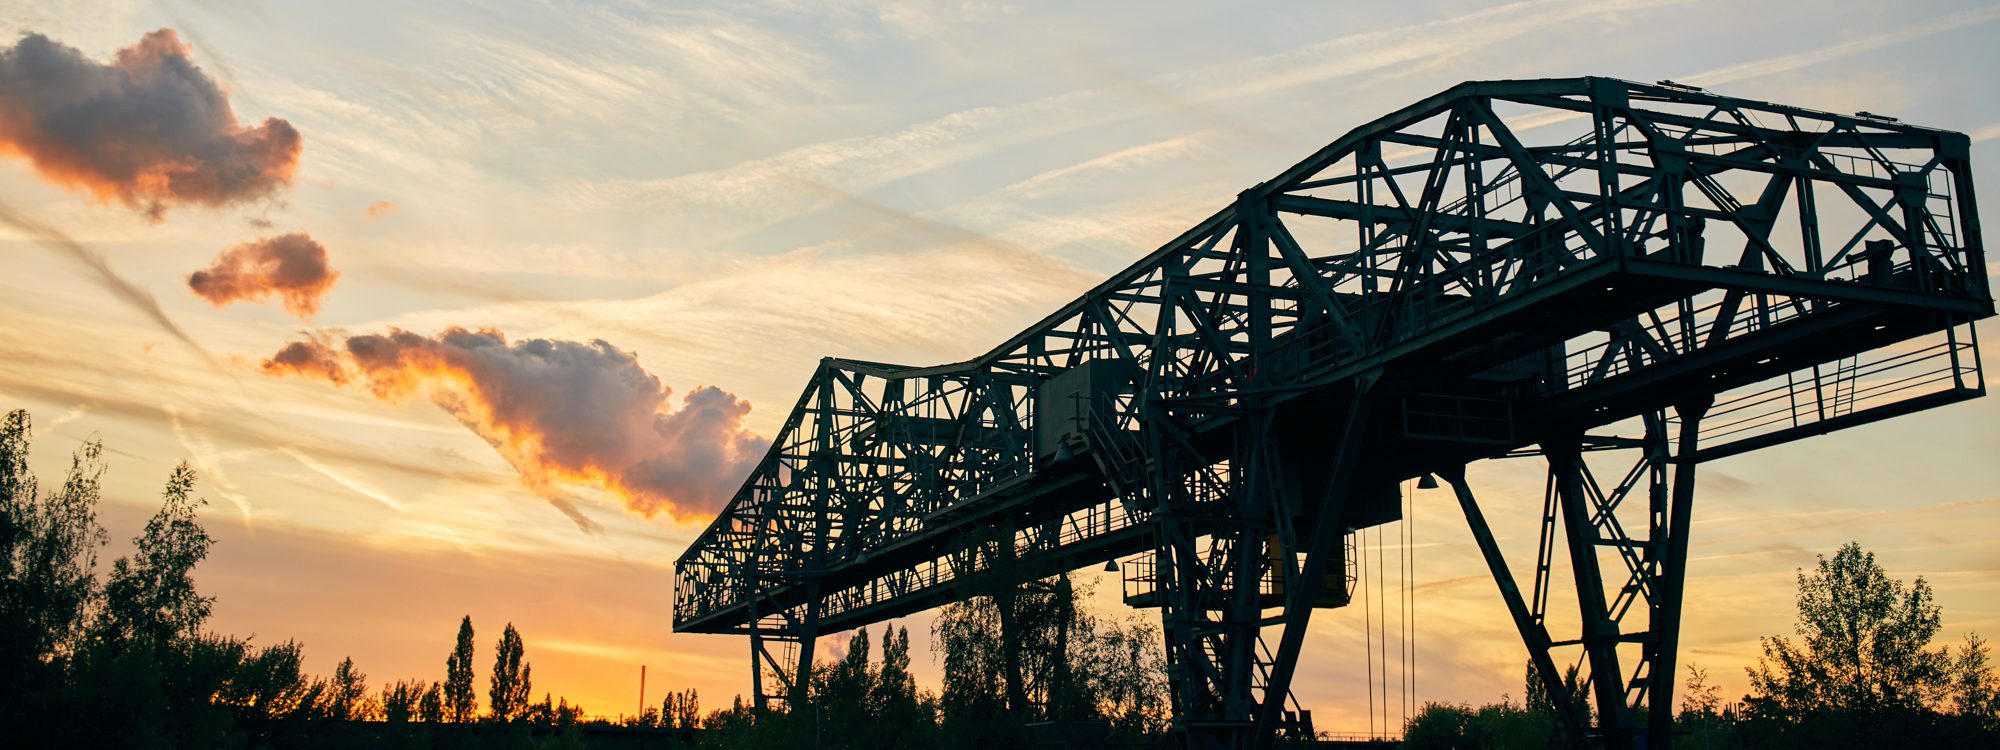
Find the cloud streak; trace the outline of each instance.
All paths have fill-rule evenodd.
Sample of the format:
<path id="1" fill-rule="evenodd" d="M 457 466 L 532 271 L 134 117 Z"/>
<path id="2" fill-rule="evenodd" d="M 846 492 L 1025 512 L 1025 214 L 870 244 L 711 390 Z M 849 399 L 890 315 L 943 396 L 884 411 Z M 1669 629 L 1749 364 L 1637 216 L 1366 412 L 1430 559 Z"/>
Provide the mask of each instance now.
<path id="1" fill-rule="evenodd" d="M 309 469 L 326 477 L 356 493 L 374 500 L 395 511 L 406 512 L 405 506 L 398 500 L 360 480 L 338 471 L 314 459 L 299 449 L 289 446 L 280 446 L 279 450 Z"/>
<path id="2" fill-rule="evenodd" d="M 220 207 L 269 197 L 292 181 L 303 145 L 300 135 L 287 121 L 272 117 L 253 127 L 238 123 L 224 90 L 189 59 L 189 50 L 172 29 L 161 29 L 118 51 L 108 65 L 93 61 L 80 51 L 36 33 L 27 33 L 13 46 L 0 51 L 0 151 L 24 156 L 41 176 L 59 186 L 84 191 L 101 200 L 120 202 L 160 221 L 169 205 L 191 204 Z"/>
<path id="3" fill-rule="evenodd" d="M 0 220 L 25 233 L 44 246 L 61 252 L 76 260 L 92 271 L 101 287 L 129 306 L 145 315 L 164 331 L 206 358 L 211 356 L 166 314 L 152 294 L 115 272 L 103 255 L 51 226 L 23 215 L 5 203 L 0 203 Z"/>
<path id="4" fill-rule="evenodd" d="M 311 319 L 320 308 L 323 298 L 339 277 L 339 272 L 330 268 L 326 247 L 301 231 L 239 244 L 223 251 L 207 268 L 194 272 L 188 279 L 189 289 L 218 308 L 237 301 L 259 301 L 276 297 L 287 312 L 304 319 Z"/>
<path id="5" fill-rule="evenodd" d="M 2000 6 L 1974 9 L 1933 19 L 1900 29 L 1859 38 L 1822 48 L 1793 54 L 1761 59 L 1683 77 L 1679 79 L 1693 84 L 1710 87 L 1801 69 L 1862 53 L 2000 19 Z"/>
<path id="6" fill-rule="evenodd" d="M 769 443 L 742 427 L 751 405 L 713 386 L 695 388 L 674 409 L 670 390 L 638 364 L 636 357 L 603 341 L 529 339 L 511 343 L 496 329 L 474 331 L 453 327 L 431 337 L 395 328 L 386 334 L 354 336 L 338 342 L 324 336 L 289 343 L 262 365 L 265 373 L 364 386 L 384 401 L 396 402 L 424 394 L 495 448 L 520 474 L 523 482 L 588 530 L 592 526 L 560 492 L 562 485 L 596 486 L 621 498 L 629 509 L 649 518 L 664 513 L 677 520 L 719 512 Z"/>

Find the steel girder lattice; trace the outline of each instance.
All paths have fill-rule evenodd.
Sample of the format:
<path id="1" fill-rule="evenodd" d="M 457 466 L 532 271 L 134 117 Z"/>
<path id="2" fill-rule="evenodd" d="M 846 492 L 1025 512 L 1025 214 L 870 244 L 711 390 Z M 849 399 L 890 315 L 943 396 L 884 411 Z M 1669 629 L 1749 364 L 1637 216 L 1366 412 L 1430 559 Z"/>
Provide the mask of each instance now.
<path id="1" fill-rule="evenodd" d="M 1190 747 L 1244 747 L 1310 728 L 1288 690 L 1312 610 L 1346 604 L 1349 533 L 1398 518 L 1397 482 L 1434 472 L 1449 481 L 1528 650 L 1578 743 L 1666 747 L 1696 465 L 1702 462 L 1979 396 L 1985 392 L 1971 322 L 1993 314 L 1963 134 L 1726 97 L 1675 85 L 1587 78 L 1466 83 L 1356 129 L 978 359 L 930 368 L 823 359 L 767 455 L 726 509 L 678 561 L 675 630 L 750 635 L 759 703 L 798 699 L 815 638 L 977 594 L 999 562 L 1015 584 L 1128 555 L 1128 601 L 1161 608 L 1176 731 Z M 1522 593 L 1464 475 L 1469 461 L 1529 456 L 1545 460 L 1550 481 L 1532 585 Z M 1580 665 L 1595 719 L 1570 709 L 1557 659 Z M 1556 571 L 1574 583 L 1550 605 Z"/>

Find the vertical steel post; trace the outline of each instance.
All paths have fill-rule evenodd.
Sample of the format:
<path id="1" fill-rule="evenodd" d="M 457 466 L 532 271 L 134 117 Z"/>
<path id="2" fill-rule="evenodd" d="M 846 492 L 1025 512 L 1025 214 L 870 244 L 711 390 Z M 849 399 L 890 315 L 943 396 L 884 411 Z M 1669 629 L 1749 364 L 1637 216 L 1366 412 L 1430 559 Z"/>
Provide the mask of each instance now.
<path id="1" fill-rule="evenodd" d="M 1676 678 L 1678 641 L 1685 588 L 1692 505 L 1698 460 L 1697 444 L 1700 422 L 1713 401 L 1713 396 L 1705 395 L 1676 406 L 1681 421 L 1676 449 L 1672 458 L 1674 470 L 1671 506 L 1664 551 L 1656 577 L 1660 599 L 1654 610 L 1649 647 L 1652 651 L 1649 689 L 1648 750 L 1662 750 L 1671 747 L 1673 732 L 1673 695 Z"/>
<path id="2" fill-rule="evenodd" d="M 1598 707 L 1598 727 L 1605 746 L 1614 750 L 1632 747 L 1633 729 L 1624 699 L 1623 676 L 1617 648 L 1621 640 L 1617 622 L 1611 618 L 1606 601 L 1598 557 L 1595 517 L 1584 493 L 1580 436 L 1555 439 L 1545 444 L 1549 466 L 1555 480 L 1558 501 L 1563 518 L 1580 614 L 1581 639 L 1590 664 L 1590 682 Z"/>

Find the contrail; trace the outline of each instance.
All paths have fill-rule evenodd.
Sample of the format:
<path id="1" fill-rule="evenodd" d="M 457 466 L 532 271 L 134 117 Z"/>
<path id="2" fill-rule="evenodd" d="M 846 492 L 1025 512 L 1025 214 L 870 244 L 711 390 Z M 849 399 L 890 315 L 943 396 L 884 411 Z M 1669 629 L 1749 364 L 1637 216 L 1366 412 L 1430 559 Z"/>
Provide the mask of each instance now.
<path id="1" fill-rule="evenodd" d="M 121 276 L 111 268 L 103 255 L 50 226 L 21 214 L 4 201 L 0 201 L 0 220 L 24 232 L 46 247 L 64 252 L 95 272 L 103 288 L 149 317 L 166 332 L 187 345 L 206 359 L 213 360 L 212 356 L 183 330 L 165 313 L 151 293 Z"/>

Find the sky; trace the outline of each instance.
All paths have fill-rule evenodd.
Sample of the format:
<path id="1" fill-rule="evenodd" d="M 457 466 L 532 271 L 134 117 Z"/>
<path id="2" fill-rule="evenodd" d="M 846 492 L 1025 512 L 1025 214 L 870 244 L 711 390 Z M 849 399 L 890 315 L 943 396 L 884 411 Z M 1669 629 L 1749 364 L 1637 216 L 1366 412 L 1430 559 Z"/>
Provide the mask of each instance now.
<path id="1" fill-rule="evenodd" d="M 217 601 L 210 627 L 265 642 L 302 641 L 308 669 L 324 673 L 348 655 L 375 680 L 440 677 L 460 615 L 473 617 L 483 658 L 505 622 L 522 631 L 537 686 L 607 715 L 634 710 L 642 664 L 651 690 L 697 688 L 711 708 L 748 689 L 746 642 L 670 632 L 672 562 L 733 490 L 823 356 L 930 365 L 978 355 L 1352 127 L 1464 80 L 1596 75 L 1697 84 L 1723 94 L 1841 112 L 1866 110 L 1972 136 L 1976 181 L 1998 186 L 2000 3 L 1954 2 L 1777 4 L 1710 1 L 1290 3 L 309 3 L 2 1 L 0 20 L 0 408 L 29 408 L 37 421 L 35 468 L 55 477 L 78 442 L 99 436 L 111 456 L 103 518 L 119 555 L 152 511 L 171 466 L 185 459 L 201 472 L 205 523 L 217 541 L 197 580 Z M 1985 399 L 1704 465 L 1682 654 L 1736 696 L 1762 636 L 1790 632 L 1795 571 L 1851 539 L 1874 551 L 1893 577 L 1930 580 L 1944 609 L 1944 640 L 1999 631 L 2000 402 Z M 1415 567 L 1384 579 L 1415 602 L 1388 615 L 1414 621 L 1416 699 L 1481 703 L 1520 693 L 1522 649 L 1448 493 L 1416 492 L 1408 527 L 1385 532 L 1390 561 L 1407 532 Z M 1351 610 L 1317 616 L 1294 689 L 1324 729 L 1367 729 L 1366 630 Z M 1471 477 L 1517 571 L 1532 562 L 1541 470 L 1519 463 L 1475 466 Z M 909 617 L 920 682 L 935 690 L 940 666 L 927 658 L 929 615 Z M 1107 614 L 1125 616 L 1109 580 L 1096 597 Z"/>

